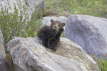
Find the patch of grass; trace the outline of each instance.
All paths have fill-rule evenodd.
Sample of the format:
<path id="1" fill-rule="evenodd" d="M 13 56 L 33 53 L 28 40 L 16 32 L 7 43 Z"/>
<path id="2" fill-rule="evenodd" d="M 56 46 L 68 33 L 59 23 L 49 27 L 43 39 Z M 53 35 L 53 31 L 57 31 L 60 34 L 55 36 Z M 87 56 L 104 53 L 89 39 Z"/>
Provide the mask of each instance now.
<path id="1" fill-rule="evenodd" d="M 106 13 L 107 15 L 107 8 L 106 10 L 107 4 L 107 0 L 46 0 L 45 5 L 46 3 L 46 9 L 50 11 L 50 10 L 53 11 L 57 11 L 55 12 L 65 14 L 63 13 L 67 12 L 71 14 L 86 14 L 96 16 L 107 17 Z"/>
<path id="2" fill-rule="evenodd" d="M 30 21 L 29 23 L 26 30 L 27 30 L 28 37 L 29 36 L 36 36 L 37 34 L 37 32 L 41 24 L 41 19 L 36 19 L 38 20 Z"/>
<path id="3" fill-rule="evenodd" d="M 101 60 L 98 60 L 99 68 L 100 66 L 101 71 L 107 71 L 107 60 L 103 59 L 99 59 Z"/>
<path id="4" fill-rule="evenodd" d="M 37 35 L 36 34 L 36 32 L 39 27 L 41 23 L 41 20 L 40 19 L 42 15 L 41 13 L 42 13 L 39 9 L 38 12 L 34 12 L 34 14 L 32 16 L 31 20 L 27 22 L 26 21 L 22 21 L 22 16 L 18 16 L 18 13 L 16 9 L 16 12 L 13 14 L 7 14 L 4 12 L 0 12 L 0 28 L 2 31 L 4 38 L 6 44 L 9 40 L 10 40 L 15 36 L 22 37 L 26 37 L 31 36 L 29 37 Z"/>
<path id="5" fill-rule="evenodd" d="M 21 21 L 21 17 L 19 17 L 17 16 L 17 12 L 13 14 L 6 14 L 3 12 L 1 12 L 0 15 L 0 28 L 2 31 L 4 38 L 5 42 L 8 42 L 11 38 L 12 40 L 12 37 L 16 36 L 20 36 L 25 35 L 24 31 L 25 33 L 24 27 L 25 29 L 25 25 L 24 22 L 19 22 Z"/>

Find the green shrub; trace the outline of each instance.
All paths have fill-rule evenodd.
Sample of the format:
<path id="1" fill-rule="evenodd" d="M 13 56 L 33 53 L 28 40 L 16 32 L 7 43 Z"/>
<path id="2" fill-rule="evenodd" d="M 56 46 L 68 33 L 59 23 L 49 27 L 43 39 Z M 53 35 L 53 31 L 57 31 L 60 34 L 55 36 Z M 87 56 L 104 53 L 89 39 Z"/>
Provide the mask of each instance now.
<path id="1" fill-rule="evenodd" d="M 0 28 L 2 31 L 4 38 L 6 44 L 9 40 L 11 40 L 14 36 L 18 36 L 19 38 L 19 36 L 23 37 L 34 36 L 36 35 L 36 29 L 37 31 L 39 24 L 40 26 L 41 21 L 40 20 L 41 15 L 37 13 L 36 14 L 35 16 L 35 12 L 33 15 L 31 21 L 28 22 L 24 21 L 22 23 L 22 16 L 18 16 L 17 9 L 16 12 L 13 14 L 7 14 L 4 12 L 0 12 Z"/>
<path id="2" fill-rule="evenodd" d="M 107 71 L 107 60 L 103 59 L 99 59 L 101 60 L 98 60 L 99 68 L 100 66 L 101 71 Z"/>
<path id="3" fill-rule="evenodd" d="M 19 22 L 21 21 L 21 17 L 19 17 L 17 16 L 17 12 L 13 14 L 7 14 L 3 12 L 1 12 L 0 15 L 0 27 L 2 31 L 4 38 L 5 42 L 8 42 L 11 38 L 12 40 L 12 37 L 16 36 L 20 36 L 26 33 L 22 33 L 26 31 L 22 29 L 24 29 L 23 25 L 24 27 L 24 23 L 23 22 Z"/>

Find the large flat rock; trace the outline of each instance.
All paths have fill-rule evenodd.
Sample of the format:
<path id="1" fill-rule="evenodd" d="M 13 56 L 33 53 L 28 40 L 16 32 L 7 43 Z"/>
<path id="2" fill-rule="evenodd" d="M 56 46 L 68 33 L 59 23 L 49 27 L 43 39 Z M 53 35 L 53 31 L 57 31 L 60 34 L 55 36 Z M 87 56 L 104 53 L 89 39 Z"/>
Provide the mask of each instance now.
<path id="1" fill-rule="evenodd" d="M 89 56 L 84 52 L 82 52 L 80 48 L 78 46 L 73 47 L 74 49 L 78 51 L 78 49 L 81 51 L 80 53 L 85 55 L 82 57 L 86 57 L 85 56 L 90 58 L 89 60 L 87 57 L 87 59 L 91 65 L 95 67 L 91 67 L 87 62 L 86 65 L 81 61 L 80 60 L 82 59 L 76 58 L 78 59 L 72 57 L 64 56 L 64 52 L 60 53 L 59 50 L 62 49 L 63 51 L 63 48 L 60 48 L 60 44 L 59 45 L 57 51 L 55 52 L 52 51 L 47 49 L 37 42 L 37 39 L 33 38 L 24 38 L 16 37 L 16 38 L 12 40 L 7 44 L 11 55 L 13 60 L 13 62 L 15 66 L 15 71 L 99 71 L 99 70 L 95 61 Z M 68 50 L 68 48 L 72 51 L 73 50 L 69 48 L 70 47 L 72 48 L 72 45 L 74 43 L 71 42 L 72 44 L 69 44 L 67 39 L 62 39 L 61 42 L 63 41 L 63 43 L 60 43 L 64 45 L 65 45 L 65 44 L 69 46 L 69 47 L 66 46 L 65 48 L 65 50 Z M 72 55 L 70 54 L 70 56 L 74 56 Z M 79 57 L 78 55 L 77 53 L 77 57 Z M 70 39 L 69 41 L 70 43 Z M 76 48 L 74 47 L 78 47 Z M 67 47 L 67 49 L 66 48 Z"/>

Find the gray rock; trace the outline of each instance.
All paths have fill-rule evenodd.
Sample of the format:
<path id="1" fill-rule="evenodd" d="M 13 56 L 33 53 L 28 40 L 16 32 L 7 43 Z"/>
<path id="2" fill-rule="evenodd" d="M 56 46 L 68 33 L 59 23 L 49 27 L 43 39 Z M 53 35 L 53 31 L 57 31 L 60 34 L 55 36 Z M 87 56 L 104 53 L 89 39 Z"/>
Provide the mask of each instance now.
<path id="1" fill-rule="evenodd" d="M 89 70 L 87 67 L 87 62 L 85 66 L 84 64 L 85 63 L 83 63 L 75 58 L 75 59 L 68 57 L 60 55 L 60 53 L 56 52 L 57 53 L 50 51 L 52 50 L 47 50 L 41 45 L 37 43 L 36 43 L 37 41 L 37 39 L 35 43 L 35 39 L 33 38 L 19 38 L 21 37 L 18 38 L 18 37 L 12 40 L 7 44 L 11 55 L 13 60 L 13 62 L 15 65 L 15 71 L 98 71 L 97 69 L 95 70 Z M 72 44 L 68 44 L 68 43 L 69 42 L 64 39 L 62 39 L 62 41 L 67 43 L 65 44 L 69 46 L 72 48 Z M 91 58 L 92 59 L 88 61 L 90 62 L 95 65 L 97 63 Z M 77 52 L 79 48 L 80 50 L 82 50 L 78 47 Z M 77 57 L 79 57 L 78 54 Z M 63 44 L 62 42 L 61 44 Z M 75 47 L 77 47 L 76 45 Z M 59 49 L 61 49 L 60 47 Z M 88 57 L 90 57 L 89 55 Z M 86 59 L 88 60 L 88 58 Z M 66 51 L 66 48 L 65 49 Z"/>
<path id="2" fill-rule="evenodd" d="M 7 67 L 6 63 L 4 58 L 0 56 L 0 71 L 10 71 Z"/>
<path id="3" fill-rule="evenodd" d="M 6 57 L 4 46 L 4 41 L 3 36 L 1 30 L 0 32 L 0 71 L 8 71 L 5 60 L 5 55 Z"/>
<path id="4" fill-rule="evenodd" d="M 0 0 L 0 13 L 1 11 L 5 13 L 3 14 L 13 14 L 17 12 L 18 14 L 18 16 L 22 16 L 22 21 L 26 22 L 24 21 L 30 21 L 33 13 L 35 12 L 35 14 L 41 14 L 42 12 L 40 11 L 43 11 L 44 5 L 44 0 Z"/>
<path id="5" fill-rule="evenodd" d="M 65 34 L 65 38 L 66 37 L 73 41 L 82 47 L 87 53 L 98 56 L 99 57 L 103 57 L 107 58 L 107 19 L 103 18 L 96 17 L 85 15 L 72 15 L 68 17 L 68 21 L 66 22 L 69 24 L 66 24 L 64 34 Z"/>
<path id="6" fill-rule="evenodd" d="M 4 44 L 4 40 L 3 35 L 0 29 L 0 56 L 4 58 L 5 58 L 6 54 L 5 53 Z"/>

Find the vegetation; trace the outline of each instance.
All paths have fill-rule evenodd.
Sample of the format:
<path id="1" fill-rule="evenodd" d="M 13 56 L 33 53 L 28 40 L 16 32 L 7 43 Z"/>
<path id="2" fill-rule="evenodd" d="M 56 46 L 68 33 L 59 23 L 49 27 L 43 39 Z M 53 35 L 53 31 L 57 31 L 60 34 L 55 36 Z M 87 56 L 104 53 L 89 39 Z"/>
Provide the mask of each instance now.
<path id="1" fill-rule="evenodd" d="M 101 70 L 102 71 L 107 71 L 107 60 L 103 59 L 99 59 L 98 62 L 99 66 Z"/>
<path id="2" fill-rule="evenodd" d="M 66 12 L 72 14 L 86 14 L 96 16 L 107 17 L 106 13 L 107 15 L 107 7 L 106 9 L 107 5 L 107 0 L 46 0 L 45 4 L 46 2 L 46 9 L 48 9 L 48 11 L 57 11 L 55 12 L 64 14 Z"/>
<path id="3" fill-rule="evenodd" d="M 37 30 L 39 25 L 41 24 L 40 19 L 41 16 L 38 16 L 36 12 L 36 14 L 33 14 L 32 19 L 32 20 L 28 22 L 24 21 L 22 21 L 22 16 L 18 16 L 18 13 L 16 9 L 16 12 L 13 14 L 7 14 L 4 12 L 0 12 L 0 28 L 2 31 L 4 38 L 6 44 L 10 39 L 11 39 L 16 36 L 26 37 L 31 36 L 37 35 L 36 34 L 36 30 Z M 35 16 L 37 17 L 34 17 Z"/>
<path id="4" fill-rule="evenodd" d="M 23 23 L 24 22 L 19 22 L 20 19 L 18 18 L 17 13 L 13 14 L 4 15 L 6 14 L 3 12 L 1 12 L 0 17 L 0 27 L 4 36 L 5 42 L 9 41 L 13 36 L 18 35 L 22 35 L 21 32 L 23 30 L 18 30 L 24 28 L 22 27 Z M 19 32 L 20 32 L 20 33 L 19 34 Z"/>

